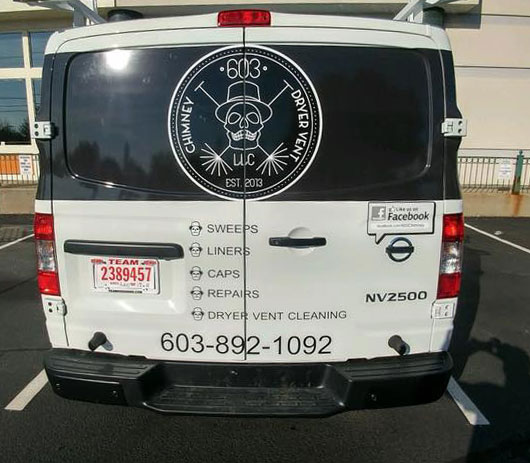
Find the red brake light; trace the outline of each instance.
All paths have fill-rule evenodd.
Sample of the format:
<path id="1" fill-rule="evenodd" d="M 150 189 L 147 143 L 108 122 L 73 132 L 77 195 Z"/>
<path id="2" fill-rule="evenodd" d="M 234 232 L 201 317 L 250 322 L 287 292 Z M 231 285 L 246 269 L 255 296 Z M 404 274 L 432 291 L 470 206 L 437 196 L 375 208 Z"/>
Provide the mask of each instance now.
<path id="1" fill-rule="evenodd" d="M 54 240 L 53 215 L 49 214 L 36 213 L 34 217 L 34 234 L 36 240 Z"/>
<path id="2" fill-rule="evenodd" d="M 454 241 L 462 241 L 464 236 L 464 221 L 463 214 L 459 213 L 460 214 L 448 214 L 443 216 L 443 242 Z"/>
<path id="3" fill-rule="evenodd" d="M 270 26 L 271 22 L 271 15 L 269 11 L 252 9 L 246 9 L 242 10 L 231 10 L 218 12 L 218 26 L 223 27 L 252 26 Z"/>
<path id="4" fill-rule="evenodd" d="M 439 279 L 438 286 L 438 290 L 437 299 L 444 299 L 457 297 L 460 291 L 461 281 L 461 273 L 455 273 L 451 274 L 440 274 Z"/>
<path id="5" fill-rule="evenodd" d="M 57 272 L 52 272 L 38 271 L 37 277 L 38 287 L 41 294 L 52 295 L 60 295 L 59 279 Z"/>

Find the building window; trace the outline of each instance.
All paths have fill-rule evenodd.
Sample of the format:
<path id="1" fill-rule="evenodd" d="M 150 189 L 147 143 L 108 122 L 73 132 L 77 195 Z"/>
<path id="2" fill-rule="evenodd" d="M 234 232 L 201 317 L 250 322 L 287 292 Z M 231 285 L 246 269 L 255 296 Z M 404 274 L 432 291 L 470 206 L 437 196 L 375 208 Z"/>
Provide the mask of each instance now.
<path id="1" fill-rule="evenodd" d="M 29 40 L 31 52 L 31 67 L 42 67 L 44 59 L 44 53 L 47 42 L 49 38 L 53 32 L 49 31 L 41 31 L 37 32 L 29 32 Z"/>
<path id="2" fill-rule="evenodd" d="M 30 140 L 26 88 L 24 79 L 0 80 L 0 142 L 7 144 L 29 144 Z"/>
<path id="3" fill-rule="evenodd" d="M 32 79 L 33 91 L 33 98 L 35 110 L 35 113 L 39 113 L 38 112 L 40 108 L 41 94 L 41 79 Z"/>
<path id="4" fill-rule="evenodd" d="M 45 48 L 52 31 L 21 31 L 0 33 L 0 154 L 29 154 L 38 152 L 36 144 L 30 137 L 29 128 L 35 119 L 35 115 L 40 106 L 41 92 L 41 79 Z"/>
<path id="5" fill-rule="evenodd" d="M 0 33 L 0 68 L 19 68 L 24 66 L 22 42 L 22 33 L 16 32 L 11 33 Z"/>

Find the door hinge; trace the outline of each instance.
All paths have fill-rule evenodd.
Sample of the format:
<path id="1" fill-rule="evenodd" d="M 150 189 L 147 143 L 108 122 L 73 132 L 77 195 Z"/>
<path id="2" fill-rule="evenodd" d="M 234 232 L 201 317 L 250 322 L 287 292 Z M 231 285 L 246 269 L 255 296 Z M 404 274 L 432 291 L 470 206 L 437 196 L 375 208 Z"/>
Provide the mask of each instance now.
<path id="1" fill-rule="evenodd" d="M 48 121 L 37 121 L 33 123 L 31 131 L 31 138 L 39 140 L 46 140 L 54 138 L 56 133 L 56 127 L 52 122 Z"/>
<path id="2" fill-rule="evenodd" d="M 436 319 L 443 319 L 454 318 L 455 314 L 456 306 L 456 301 L 451 301 L 447 302 L 435 302 L 432 307 L 431 318 Z"/>
<path id="3" fill-rule="evenodd" d="M 465 119 L 451 118 L 447 118 L 442 124 L 442 134 L 446 137 L 463 137 L 467 136 L 467 120 Z"/>
<path id="4" fill-rule="evenodd" d="M 48 312 L 51 315 L 56 315 L 65 316 L 67 312 L 66 304 L 63 299 L 59 297 L 47 296 L 43 296 L 43 300 L 44 310 Z"/>

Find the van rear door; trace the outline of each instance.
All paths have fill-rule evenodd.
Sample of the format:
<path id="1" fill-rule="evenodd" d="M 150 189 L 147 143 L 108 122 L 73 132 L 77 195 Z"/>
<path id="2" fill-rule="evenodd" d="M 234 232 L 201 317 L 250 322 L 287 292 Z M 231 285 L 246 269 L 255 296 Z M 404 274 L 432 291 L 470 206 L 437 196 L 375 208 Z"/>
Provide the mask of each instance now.
<path id="1" fill-rule="evenodd" d="M 52 90 L 52 118 L 60 135 L 53 140 L 53 212 L 55 222 L 61 292 L 66 304 L 65 325 L 69 348 L 85 349 L 95 332 L 103 332 L 109 341 L 99 350 L 151 358 L 178 360 L 192 359 L 237 361 L 244 358 L 244 264 L 243 201 L 225 201 L 199 188 L 201 180 L 191 173 L 198 166 L 206 168 L 213 188 L 227 170 L 215 146 L 226 141 L 226 133 L 209 131 L 210 120 L 202 118 L 201 107 L 214 105 L 214 112 L 231 81 L 218 71 L 230 64 L 225 54 L 210 54 L 219 49 L 229 49 L 232 55 L 243 54 L 243 28 L 217 29 L 216 14 L 202 17 L 160 20 L 155 31 L 142 25 L 143 21 L 94 26 L 84 38 L 79 30 L 66 32 L 55 56 Z M 220 74 L 217 78 L 189 87 L 189 83 L 198 71 Z M 230 170 L 231 182 L 243 185 L 243 168 Z M 219 291 L 227 296 L 223 299 L 208 297 Z"/>
<path id="2" fill-rule="evenodd" d="M 246 60 L 267 71 L 247 79 L 246 85 L 268 105 L 270 115 L 260 128 L 259 143 L 248 142 L 246 178 L 248 185 L 245 209 L 246 241 L 250 251 L 246 265 L 248 362 L 344 361 L 348 359 L 398 355 L 387 345 L 390 337 L 400 334 L 412 352 L 429 352 L 432 328 L 431 307 L 436 298 L 443 209 L 443 140 L 439 130 L 444 117 L 444 98 L 439 45 L 418 25 L 418 35 L 361 27 L 327 27 L 323 20 L 301 17 L 295 22 L 276 14 L 275 27 L 246 29 Z"/>
<path id="3" fill-rule="evenodd" d="M 389 23 L 336 18 L 273 15 L 272 27 L 217 28 L 215 16 L 160 20 L 157 31 L 146 31 L 140 20 L 126 25 L 93 26 L 95 36 L 66 36 L 55 54 L 52 88 L 52 119 L 59 135 L 52 141 L 53 201 L 61 292 L 67 307 L 65 323 L 69 347 L 84 349 L 95 332 L 104 332 L 110 341 L 102 348 L 116 353 L 174 360 L 273 362 L 335 361 L 396 354 L 388 345 L 389 338 L 398 333 L 415 353 L 431 350 L 432 324 L 431 309 L 436 297 L 442 228 L 444 143 L 440 128 L 445 114 L 441 47 L 427 27 Z"/>

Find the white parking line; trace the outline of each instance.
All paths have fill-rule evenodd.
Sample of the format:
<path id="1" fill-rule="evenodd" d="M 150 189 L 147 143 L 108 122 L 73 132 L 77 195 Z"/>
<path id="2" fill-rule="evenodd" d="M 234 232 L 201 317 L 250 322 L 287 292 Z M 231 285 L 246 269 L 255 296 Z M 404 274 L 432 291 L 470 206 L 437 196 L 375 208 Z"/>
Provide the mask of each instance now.
<path id="1" fill-rule="evenodd" d="M 44 387 L 47 382 L 47 377 L 44 369 L 11 401 L 5 408 L 5 410 L 16 411 L 22 411 L 40 391 Z"/>
<path id="2" fill-rule="evenodd" d="M 0 246 L 0 250 L 4 249 L 18 243 L 27 239 L 34 236 L 34 234 L 31 234 L 26 236 L 10 242 L 6 244 Z"/>
<path id="3" fill-rule="evenodd" d="M 489 237 L 493 239 L 515 248 L 526 253 L 530 254 L 530 249 L 524 247 L 503 239 L 496 236 L 487 232 L 477 228 L 468 224 L 465 224 L 465 228 L 466 227 L 474 231 Z"/>
<path id="4" fill-rule="evenodd" d="M 490 425 L 489 420 L 485 417 L 471 400 L 465 393 L 453 377 L 451 377 L 447 389 L 448 392 L 451 396 L 458 407 L 462 412 L 470 424 L 476 426 Z"/>

